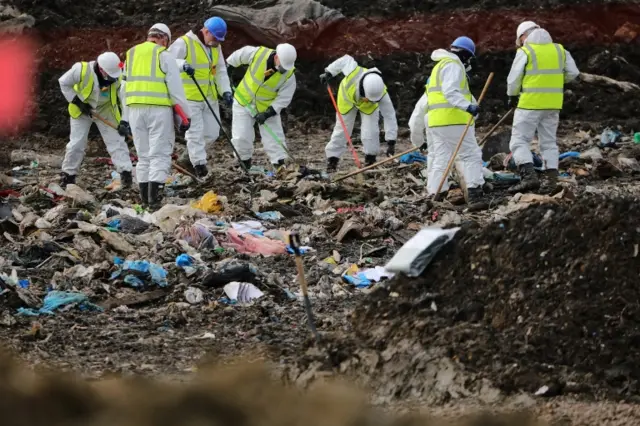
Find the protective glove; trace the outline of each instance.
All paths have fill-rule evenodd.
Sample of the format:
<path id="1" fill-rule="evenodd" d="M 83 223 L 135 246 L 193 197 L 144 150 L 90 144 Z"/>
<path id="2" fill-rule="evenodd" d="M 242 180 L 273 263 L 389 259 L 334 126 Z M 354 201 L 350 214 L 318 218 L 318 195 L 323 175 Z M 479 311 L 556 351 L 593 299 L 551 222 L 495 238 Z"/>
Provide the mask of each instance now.
<path id="1" fill-rule="evenodd" d="M 420 151 L 424 152 L 427 151 L 428 147 L 427 143 L 426 142 L 424 143 L 419 147 Z"/>
<path id="2" fill-rule="evenodd" d="M 79 107 L 81 111 L 81 113 L 86 115 L 91 116 L 92 111 L 92 107 L 88 103 L 82 102 L 76 95 L 72 101 L 72 103 Z"/>
<path id="3" fill-rule="evenodd" d="M 466 111 L 475 117 L 479 114 L 480 109 L 478 105 L 470 104 L 466 110 Z"/>
<path id="4" fill-rule="evenodd" d="M 125 138 L 130 137 L 132 137 L 132 132 L 130 126 L 130 125 L 127 121 L 121 120 L 118 126 L 117 130 L 119 135 L 125 137 Z"/>
<path id="5" fill-rule="evenodd" d="M 224 92 L 222 96 L 225 103 L 228 107 L 231 107 L 233 103 L 233 96 L 231 92 Z"/>
<path id="6" fill-rule="evenodd" d="M 189 64 L 185 62 L 183 66 L 183 70 L 188 76 L 193 77 L 195 74 L 195 69 Z"/>
<path id="7" fill-rule="evenodd" d="M 322 84 L 327 85 L 329 84 L 333 77 L 332 73 L 326 72 L 320 75 L 320 79 Z"/>
<path id="8" fill-rule="evenodd" d="M 386 152 L 387 156 L 391 156 L 395 155 L 395 149 L 396 141 L 392 140 L 391 141 L 387 141 L 387 150 Z"/>
<path id="9" fill-rule="evenodd" d="M 257 121 L 259 125 L 265 124 L 266 120 L 273 116 L 277 115 L 276 114 L 275 110 L 271 107 L 267 107 L 269 108 L 264 112 L 257 114 L 255 117 L 256 123 Z"/>
<path id="10" fill-rule="evenodd" d="M 513 108 L 517 106 L 519 100 L 519 96 L 509 96 L 508 98 L 508 102 L 507 104 L 509 109 Z"/>
<path id="11" fill-rule="evenodd" d="M 190 129 L 190 124 L 191 120 L 189 119 L 188 121 L 184 121 L 180 124 L 179 129 L 181 132 L 185 132 Z"/>

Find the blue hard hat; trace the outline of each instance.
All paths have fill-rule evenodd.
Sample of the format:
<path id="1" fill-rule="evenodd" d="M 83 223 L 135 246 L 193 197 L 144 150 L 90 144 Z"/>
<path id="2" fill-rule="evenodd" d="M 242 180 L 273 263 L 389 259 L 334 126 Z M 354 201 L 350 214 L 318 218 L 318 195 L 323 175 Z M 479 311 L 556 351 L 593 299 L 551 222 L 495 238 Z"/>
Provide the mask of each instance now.
<path id="1" fill-rule="evenodd" d="M 454 47 L 458 48 L 463 49 L 469 52 L 474 56 L 475 56 L 476 48 L 474 42 L 470 38 L 465 36 L 461 36 L 454 40 L 450 47 Z"/>
<path id="2" fill-rule="evenodd" d="M 204 25 L 207 30 L 219 41 L 224 41 L 227 31 L 227 24 L 222 18 L 218 17 L 211 17 L 205 21 Z"/>

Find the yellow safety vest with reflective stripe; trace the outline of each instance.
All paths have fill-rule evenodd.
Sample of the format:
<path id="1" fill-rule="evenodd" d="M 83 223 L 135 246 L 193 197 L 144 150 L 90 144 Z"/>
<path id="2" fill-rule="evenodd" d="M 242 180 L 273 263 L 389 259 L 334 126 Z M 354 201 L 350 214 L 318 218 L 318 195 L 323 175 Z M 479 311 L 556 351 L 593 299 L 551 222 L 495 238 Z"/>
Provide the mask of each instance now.
<path id="1" fill-rule="evenodd" d="M 343 115 L 347 114 L 355 107 L 361 112 L 368 115 L 372 114 L 379 106 L 379 102 L 372 102 L 364 98 L 357 99 L 357 95 L 362 78 L 371 71 L 358 65 L 354 70 L 341 81 L 338 91 L 338 108 L 341 114 Z M 385 84 L 383 96 L 387 94 L 387 88 Z"/>
<path id="2" fill-rule="evenodd" d="M 273 101 L 277 96 L 278 91 L 287 80 L 293 75 L 295 68 L 293 68 L 285 74 L 277 72 L 265 81 L 265 76 L 268 58 L 275 50 L 264 47 L 260 47 L 256 52 L 247 70 L 243 79 L 236 89 L 234 97 L 239 104 L 246 107 L 250 103 L 255 105 L 258 113 L 266 111 Z"/>
<path id="3" fill-rule="evenodd" d="M 125 89 L 126 105 L 138 104 L 164 106 L 172 106 L 172 103 L 165 80 L 166 73 L 160 69 L 160 54 L 167 48 L 148 41 L 137 45 L 127 51 L 126 58 L 126 85 Z"/>
<path id="4" fill-rule="evenodd" d="M 466 125 L 472 115 L 465 111 L 455 107 L 448 102 L 442 91 L 441 78 L 441 71 L 446 64 L 454 63 L 462 68 L 463 77 L 460 88 L 462 94 L 464 98 L 471 102 L 473 98 L 469 89 L 468 80 L 463 65 L 451 58 L 446 58 L 439 61 L 433 69 L 425 89 L 427 96 L 427 112 L 429 127 L 438 127 L 456 125 Z"/>
<path id="5" fill-rule="evenodd" d="M 566 54 L 563 46 L 555 43 L 539 44 L 531 44 L 527 43 L 521 48 L 526 54 L 528 59 L 522 83 L 521 93 L 517 108 L 535 110 L 562 110 L 564 91 L 564 71 Z"/>
<path id="6" fill-rule="evenodd" d="M 73 88 L 80 100 L 84 102 L 92 95 L 94 81 L 93 74 L 89 62 L 81 62 L 81 78 L 79 83 L 75 84 Z M 102 89 L 102 91 L 109 90 L 110 102 L 114 116 L 119 123 L 121 117 L 117 94 L 121 83 L 121 78 L 109 86 Z M 72 118 L 78 118 L 82 113 L 79 107 L 73 103 L 69 103 L 68 108 L 68 112 Z"/>
<path id="7" fill-rule="evenodd" d="M 181 37 L 184 41 L 186 45 L 187 54 L 184 60 L 191 65 L 195 71 L 195 78 L 203 92 L 214 99 L 218 99 L 218 92 L 215 82 L 216 68 L 219 57 L 218 47 L 209 49 L 212 55 L 211 59 L 199 41 L 198 43 L 192 38 L 186 35 Z M 204 99 L 193 80 L 193 79 L 182 71 L 181 76 L 184 87 L 186 98 L 191 101 L 203 101 Z"/>

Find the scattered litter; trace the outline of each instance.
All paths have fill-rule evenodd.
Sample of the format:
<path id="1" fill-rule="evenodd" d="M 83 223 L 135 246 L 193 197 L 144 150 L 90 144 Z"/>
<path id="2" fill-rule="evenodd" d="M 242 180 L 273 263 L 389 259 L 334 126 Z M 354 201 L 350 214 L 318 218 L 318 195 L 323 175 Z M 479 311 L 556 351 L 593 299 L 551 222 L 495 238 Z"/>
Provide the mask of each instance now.
<path id="1" fill-rule="evenodd" d="M 460 228 L 444 229 L 437 227 L 429 227 L 420 231 L 404 244 L 400 249 L 387 264 L 384 268 L 388 271 L 396 273 L 403 273 L 410 277 L 415 277 L 420 275 L 443 246 L 453 238 Z"/>
<path id="2" fill-rule="evenodd" d="M 251 283 L 237 282 L 231 282 L 224 286 L 224 291 L 228 299 L 230 304 L 247 304 L 254 300 L 263 297 L 264 293 Z"/>
<path id="3" fill-rule="evenodd" d="M 222 206 L 218 199 L 218 195 L 212 191 L 209 191 L 203 195 L 201 199 L 191 204 L 192 207 L 203 211 L 206 213 L 218 213 L 222 210 Z"/>
<path id="4" fill-rule="evenodd" d="M 167 287 L 169 284 L 167 280 L 167 271 L 159 265 L 148 261 L 134 260 L 123 260 L 116 257 L 113 262 L 119 269 L 114 271 L 109 279 L 113 280 L 122 278 L 125 283 L 135 288 L 141 288 L 153 284 L 162 287 Z"/>
<path id="5" fill-rule="evenodd" d="M 28 308 L 19 308 L 18 313 L 22 315 L 31 316 L 38 316 L 42 314 L 54 315 L 54 311 L 60 308 L 68 309 L 73 306 L 77 306 L 80 310 L 87 311 L 103 311 L 102 308 L 90 302 L 88 298 L 85 294 L 77 292 L 55 291 L 56 290 L 50 292 L 45 296 L 43 305 L 40 309 L 36 310 Z"/>

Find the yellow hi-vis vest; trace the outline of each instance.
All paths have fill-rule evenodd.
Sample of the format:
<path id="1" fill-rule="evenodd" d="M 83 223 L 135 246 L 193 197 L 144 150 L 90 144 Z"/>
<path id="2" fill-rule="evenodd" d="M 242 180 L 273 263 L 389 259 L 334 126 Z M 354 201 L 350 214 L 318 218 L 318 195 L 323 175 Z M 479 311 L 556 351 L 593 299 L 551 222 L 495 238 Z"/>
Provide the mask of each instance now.
<path id="1" fill-rule="evenodd" d="M 218 99 L 218 92 L 215 82 L 216 68 L 219 57 L 218 47 L 210 49 L 212 55 L 211 59 L 200 42 L 196 41 L 192 38 L 186 35 L 181 37 L 185 42 L 187 50 L 185 61 L 190 64 L 195 71 L 195 78 L 203 92 L 214 99 Z M 204 99 L 193 80 L 193 79 L 182 71 L 181 76 L 185 92 L 186 98 L 191 101 L 203 101 Z"/>
<path id="2" fill-rule="evenodd" d="M 164 106 L 173 106 L 165 80 L 166 74 L 160 69 L 160 53 L 167 49 L 162 46 L 147 41 L 133 47 L 127 51 L 126 58 L 126 86 L 125 91 L 126 101 L 126 105 L 138 104 Z"/>
<path id="3" fill-rule="evenodd" d="M 81 62 L 81 77 L 80 82 L 76 84 L 73 88 L 80 100 L 84 102 L 92 95 L 94 81 L 93 74 L 89 62 Z M 121 115 L 118 100 L 118 92 L 121 82 L 121 78 L 102 90 L 109 90 L 110 102 L 113 113 L 118 125 L 121 119 Z M 79 107 L 73 103 L 69 103 L 68 107 L 68 111 L 71 117 L 77 119 L 82 113 Z"/>
<path id="4" fill-rule="evenodd" d="M 255 53 L 243 79 L 236 89 L 234 97 L 239 104 L 245 107 L 251 103 L 255 104 L 258 113 L 266 111 L 273 101 L 277 96 L 278 91 L 282 86 L 293 74 L 295 68 L 293 68 L 285 74 L 277 72 L 265 81 L 264 79 L 265 75 L 268 58 L 274 50 L 264 47 L 260 47 Z"/>
<path id="5" fill-rule="evenodd" d="M 363 77 L 370 72 L 368 69 L 358 66 L 341 81 L 338 91 L 338 109 L 342 115 L 348 114 L 355 106 L 360 112 L 370 115 L 378 108 L 379 104 L 378 102 L 372 102 L 363 98 L 357 99 L 357 94 Z M 385 84 L 383 96 L 387 94 L 387 88 Z"/>
<path id="6" fill-rule="evenodd" d="M 464 98 L 471 102 L 473 98 L 470 92 L 466 73 L 461 63 L 450 58 L 446 58 L 439 61 L 433 69 L 425 88 L 427 96 L 427 115 L 429 127 L 439 127 L 455 125 L 466 125 L 472 115 L 465 111 L 455 107 L 448 102 L 442 91 L 441 78 L 441 71 L 446 64 L 454 63 L 462 68 L 463 77 L 460 88 Z"/>
<path id="7" fill-rule="evenodd" d="M 535 110 L 562 110 L 564 91 L 564 70 L 566 54 L 563 46 L 555 43 L 539 44 L 527 44 L 520 48 L 526 54 L 528 59 L 522 83 L 521 93 L 517 108 Z"/>

